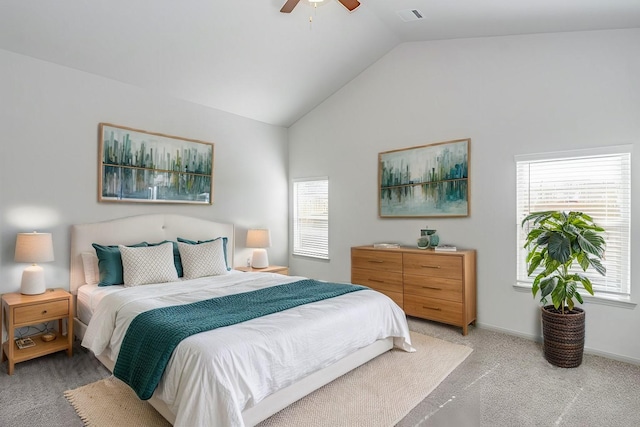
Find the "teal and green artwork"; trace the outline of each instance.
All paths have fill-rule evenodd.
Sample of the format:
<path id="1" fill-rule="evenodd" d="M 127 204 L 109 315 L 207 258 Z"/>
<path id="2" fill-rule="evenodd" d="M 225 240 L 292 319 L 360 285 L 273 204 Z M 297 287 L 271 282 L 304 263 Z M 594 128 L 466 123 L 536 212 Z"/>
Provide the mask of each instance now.
<path id="1" fill-rule="evenodd" d="M 460 139 L 410 148 L 394 150 L 379 153 L 379 217 L 463 217 L 469 215 L 469 161 L 470 139 Z"/>
<path id="2" fill-rule="evenodd" d="M 181 203 L 212 204 L 212 195 L 214 148 L 212 143 L 144 131 L 105 123 L 100 123 L 99 128 L 100 162 L 99 201 L 149 202 L 154 203 Z"/>

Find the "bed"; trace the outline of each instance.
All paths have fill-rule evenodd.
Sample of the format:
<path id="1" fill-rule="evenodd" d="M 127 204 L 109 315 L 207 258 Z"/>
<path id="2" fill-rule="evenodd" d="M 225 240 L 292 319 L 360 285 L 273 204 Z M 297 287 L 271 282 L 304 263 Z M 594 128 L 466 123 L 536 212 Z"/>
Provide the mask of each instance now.
<path id="1" fill-rule="evenodd" d="M 176 425 L 240 426 L 257 424 L 297 400 L 347 372 L 394 347 L 412 352 L 406 319 L 401 309 L 386 296 L 368 289 L 364 289 L 304 305 L 190 336 L 177 345 L 149 402 L 168 420 Z M 137 216 L 96 223 L 75 225 L 71 227 L 70 290 L 77 298 L 74 332 L 105 366 L 113 372 L 126 329 L 139 313 L 151 308 L 176 306 L 214 297 L 226 298 L 262 290 L 296 286 L 306 278 L 266 273 L 244 273 L 232 270 L 234 253 L 235 230 L 233 225 L 178 215 L 158 214 Z M 141 242 L 158 243 L 166 241 L 220 242 L 226 237 L 224 272 L 210 276 L 182 278 L 172 281 L 134 286 L 97 286 L 97 261 L 89 256 L 95 252 L 92 243 L 104 245 L 133 245 Z M 137 251 L 121 248 L 128 255 Z"/>

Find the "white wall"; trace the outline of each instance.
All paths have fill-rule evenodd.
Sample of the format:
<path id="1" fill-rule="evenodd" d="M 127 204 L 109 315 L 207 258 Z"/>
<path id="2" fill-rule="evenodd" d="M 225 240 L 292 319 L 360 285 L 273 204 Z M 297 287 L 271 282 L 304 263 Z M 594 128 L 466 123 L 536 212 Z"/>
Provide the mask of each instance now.
<path id="1" fill-rule="evenodd" d="M 69 288 L 69 228 L 71 224 L 91 222 L 146 213 L 175 213 L 236 224 L 236 265 L 244 265 L 250 252 L 245 246 L 246 228 L 267 227 L 271 229 L 273 246 L 269 251 L 271 263 L 286 265 L 288 249 L 287 230 L 287 170 L 288 154 L 286 129 L 270 125 L 170 98 L 104 78 L 0 50 L 0 283 L 0 293 L 18 291 L 23 265 L 13 263 L 16 233 L 35 230 L 53 232 L 55 262 L 43 264 L 48 285 Z M 98 152 L 98 125 L 100 121 L 214 143 L 214 205 L 155 205 L 128 203 L 97 203 Z"/>
<path id="2" fill-rule="evenodd" d="M 540 337 L 538 305 L 528 292 L 514 291 L 516 258 L 515 177 L 514 155 L 625 144 L 634 144 L 632 224 L 639 224 L 640 152 L 640 29 L 629 30 L 484 38 L 402 44 L 290 128 L 290 178 L 330 176 L 330 263 L 290 256 L 290 266 L 293 273 L 340 281 L 350 280 L 350 246 L 385 241 L 414 245 L 421 227 L 437 228 L 442 241 L 477 250 L 478 324 L 532 338 Z M 471 214 L 467 219 L 380 219 L 377 215 L 377 154 L 382 151 L 468 137 L 472 139 L 470 156 Z M 640 342 L 629 332 L 640 326 L 640 310 L 587 303 L 587 350 L 640 363 Z M 639 262 L 640 238 L 637 225 L 632 229 L 632 292 L 635 301 L 640 301 Z"/>

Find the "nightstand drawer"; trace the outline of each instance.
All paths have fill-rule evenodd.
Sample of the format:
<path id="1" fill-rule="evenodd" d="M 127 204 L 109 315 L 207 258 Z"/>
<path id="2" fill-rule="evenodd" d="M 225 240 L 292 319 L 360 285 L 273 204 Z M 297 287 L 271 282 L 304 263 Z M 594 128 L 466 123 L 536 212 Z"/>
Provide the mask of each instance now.
<path id="1" fill-rule="evenodd" d="M 69 311 L 69 299 L 53 301 L 17 307 L 14 310 L 14 324 L 31 323 L 35 323 L 49 319 L 53 319 L 68 315 Z"/>

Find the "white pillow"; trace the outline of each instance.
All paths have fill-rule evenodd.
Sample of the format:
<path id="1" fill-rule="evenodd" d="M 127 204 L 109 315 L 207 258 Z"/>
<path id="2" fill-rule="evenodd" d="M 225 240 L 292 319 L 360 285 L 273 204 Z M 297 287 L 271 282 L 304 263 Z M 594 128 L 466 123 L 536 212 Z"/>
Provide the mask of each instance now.
<path id="1" fill-rule="evenodd" d="M 99 283 L 100 279 L 99 274 L 98 259 L 95 252 L 82 252 L 81 255 L 82 262 L 85 281 L 86 284 L 95 284 Z"/>
<path id="2" fill-rule="evenodd" d="M 178 242 L 178 246 L 183 267 L 184 279 L 193 279 L 206 276 L 214 276 L 226 274 L 228 273 L 225 260 L 223 244 L 223 239 L 217 239 L 210 242 L 195 244 L 190 244 Z"/>
<path id="3" fill-rule="evenodd" d="M 119 249 L 122 257 L 124 286 L 129 287 L 154 283 L 161 283 L 177 281 L 178 277 L 174 262 L 173 251 L 173 246 L 171 241 L 160 245 L 144 247 L 130 247 L 119 245 Z"/>

